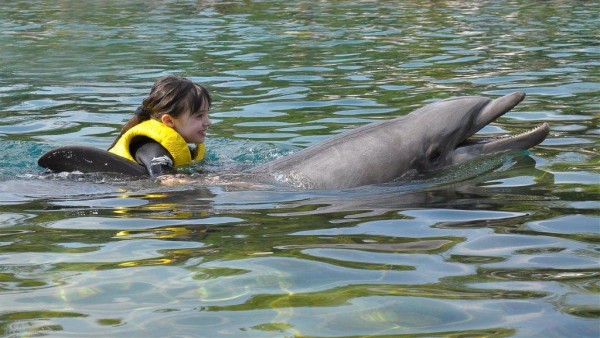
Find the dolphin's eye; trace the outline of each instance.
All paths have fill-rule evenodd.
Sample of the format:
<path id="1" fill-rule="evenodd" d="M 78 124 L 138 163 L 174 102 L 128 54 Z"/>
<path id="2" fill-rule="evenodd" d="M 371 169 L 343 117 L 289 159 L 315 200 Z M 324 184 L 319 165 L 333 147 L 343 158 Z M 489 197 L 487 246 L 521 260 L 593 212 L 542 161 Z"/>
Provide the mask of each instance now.
<path id="1" fill-rule="evenodd" d="M 438 162 L 441 158 L 442 152 L 438 149 L 434 149 L 429 152 L 428 157 L 429 162 L 433 163 Z"/>

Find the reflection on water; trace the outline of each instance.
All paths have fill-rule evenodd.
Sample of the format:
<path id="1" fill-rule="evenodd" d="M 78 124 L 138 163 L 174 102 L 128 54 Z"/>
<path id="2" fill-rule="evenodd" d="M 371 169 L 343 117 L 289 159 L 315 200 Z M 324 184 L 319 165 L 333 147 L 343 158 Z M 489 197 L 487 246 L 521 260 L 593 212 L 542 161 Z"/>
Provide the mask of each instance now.
<path id="1" fill-rule="evenodd" d="M 338 337 L 383 336 L 598 337 L 599 330 L 598 261 L 599 216 L 598 115 L 599 80 L 597 2 L 582 1 L 531 3 L 525 1 L 401 3 L 376 2 L 227 2 L 117 1 L 90 3 L 19 0 L 4 4 L 0 16 L 0 145 L 0 335 L 8 337 L 43 335 L 58 336 L 159 336 Z M 348 128 L 399 115 L 436 100 L 457 95 L 501 95 L 517 90 L 526 91 L 527 100 L 483 132 L 500 135 L 522 132 L 544 121 L 553 128 L 548 139 L 529 152 L 486 159 L 427 177 L 341 191 L 311 191 L 258 183 L 237 174 L 238 170 L 293 152 Z M 187 186 L 164 187 L 151 180 L 71 174 L 43 174 L 35 159 L 52 147 L 71 143 L 106 148 L 158 76 L 179 72 L 207 85 L 215 97 L 205 174 Z"/>

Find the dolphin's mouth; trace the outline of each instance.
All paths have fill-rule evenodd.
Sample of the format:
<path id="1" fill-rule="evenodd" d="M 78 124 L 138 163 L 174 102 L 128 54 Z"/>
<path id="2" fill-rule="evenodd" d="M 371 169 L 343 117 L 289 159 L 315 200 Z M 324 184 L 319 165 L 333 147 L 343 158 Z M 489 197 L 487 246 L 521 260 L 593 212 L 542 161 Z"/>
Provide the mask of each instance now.
<path id="1" fill-rule="evenodd" d="M 466 158 L 495 153 L 509 151 L 525 150 L 537 145 L 543 141 L 549 134 L 549 125 L 544 123 L 530 130 L 514 135 L 509 135 L 497 137 L 488 137 L 480 138 L 474 134 L 503 115 L 507 113 L 524 99 L 526 94 L 523 92 L 516 92 L 490 101 L 478 113 L 470 130 L 466 133 L 464 141 L 457 145 L 455 152 L 459 157 Z"/>
<path id="2" fill-rule="evenodd" d="M 548 123 L 542 123 L 542 124 L 524 132 L 514 135 L 505 135 L 494 137 L 488 137 L 486 136 L 481 138 L 476 135 L 465 140 L 456 146 L 456 152 L 475 156 L 510 151 L 526 150 L 541 143 L 548 135 L 550 129 Z"/>

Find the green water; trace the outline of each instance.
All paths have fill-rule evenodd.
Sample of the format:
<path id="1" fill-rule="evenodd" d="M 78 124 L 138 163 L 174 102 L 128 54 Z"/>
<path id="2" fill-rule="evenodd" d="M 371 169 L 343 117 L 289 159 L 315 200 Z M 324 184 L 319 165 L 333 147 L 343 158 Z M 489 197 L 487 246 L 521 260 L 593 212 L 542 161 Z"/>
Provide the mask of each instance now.
<path id="1" fill-rule="evenodd" d="M 0 14 L 0 314 L 0 337 L 117 337 L 595 337 L 600 335 L 599 185 L 600 7 L 597 1 L 477 1 L 471 2 L 313 1 L 18 1 L 3 2 Z M 552 126 L 549 138 L 529 152 L 477 161 L 427 179 L 342 191 L 309 191 L 230 179 L 237 169 L 255 165 L 300 149 L 349 128 L 402 115 L 436 100 L 463 95 L 499 96 L 518 90 L 527 92 L 527 98 L 513 111 L 482 131 L 488 134 L 515 134 L 547 121 Z M 185 75 L 209 87 L 214 101 L 206 167 L 211 173 L 186 186 L 165 187 L 154 181 L 61 174 L 47 175 L 35 162 L 42 153 L 60 145 L 76 144 L 107 148 L 157 77 L 173 73 Z"/>

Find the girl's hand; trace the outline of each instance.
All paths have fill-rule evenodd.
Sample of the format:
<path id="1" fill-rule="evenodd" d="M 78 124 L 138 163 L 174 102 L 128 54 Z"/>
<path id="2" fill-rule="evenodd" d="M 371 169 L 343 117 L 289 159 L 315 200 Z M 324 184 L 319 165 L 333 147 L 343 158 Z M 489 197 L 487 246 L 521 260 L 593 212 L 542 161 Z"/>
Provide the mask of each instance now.
<path id="1" fill-rule="evenodd" d="M 156 177 L 159 183 L 168 186 L 173 186 L 178 185 L 189 184 L 193 182 L 193 181 L 189 175 L 179 174 L 172 174 L 168 175 L 163 175 Z"/>

